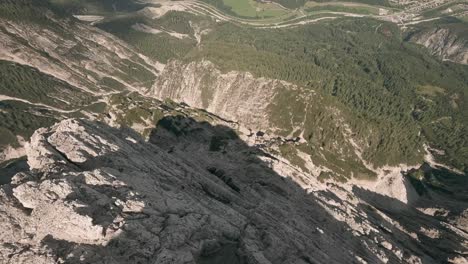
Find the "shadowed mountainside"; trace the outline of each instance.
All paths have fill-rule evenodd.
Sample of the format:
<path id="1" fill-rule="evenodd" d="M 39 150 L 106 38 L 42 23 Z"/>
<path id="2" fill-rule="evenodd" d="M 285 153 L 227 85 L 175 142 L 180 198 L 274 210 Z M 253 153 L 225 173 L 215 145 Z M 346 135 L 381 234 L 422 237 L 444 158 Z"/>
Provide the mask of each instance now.
<path id="1" fill-rule="evenodd" d="M 147 143 L 131 130 L 113 128 L 101 123 L 71 119 L 63 121 L 48 129 L 41 129 L 34 134 L 27 150 L 31 171 L 17 174 L 9 185 L 4 185 L 0 190 L 0 203 L 2 230 L 0 256 L 13 262 L 32 261 L 39 263 L 63 262 L 68 263 L 334 263 L 382 262 L 439 263 L 466 251 L 466 234 L 449 228 L 429 216 L 419 213 L 413 208 L 387 208 L 391 201 L 381 195 L 359 190 L 350 192 L 336 185 L 330 184 L 314 191 L 305 191 L 300 184 L 300 175 L 284 167 L 281 175 L 271 167 L 274 161 L 270 155 L 241 141 L 232 129 L 194 120 L 184 116 L 168 116 L 161 120 Z M 438 232 L 442 238 L 425 238 L 422 228 Z M 411 223 L 414 214 L 425 221 L 423 226 Z M 408 212 L 408 216 L 402 217 L 394 212 Z"/>

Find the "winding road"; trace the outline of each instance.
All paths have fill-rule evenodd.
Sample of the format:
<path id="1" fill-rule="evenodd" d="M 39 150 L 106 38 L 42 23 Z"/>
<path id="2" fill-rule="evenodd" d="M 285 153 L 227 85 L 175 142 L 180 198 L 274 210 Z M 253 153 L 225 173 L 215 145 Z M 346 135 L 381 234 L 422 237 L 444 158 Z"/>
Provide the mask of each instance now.
<path id="1" fill-rule="evenodd" d="M 449 2 L 448 0 L 435 0 L 425 3 L 423 7 L 408 6 L 407 8 L 395 13 L 382 15 L 362 14 L 347 12 L 341 12 L 325 11 L 313 14 L 306 14 L 302 9 L 298 11 L 292 11 L 282 19 L 279 17 L 263 20 L 247 19 L 236 17 L 226 14 L 212 6 L 206 3 L 199 1 L 153 1 L 153 3 L 157 3 L 167 10 L 183 10 L 198 15 L 207 15 L 219 21 L 227 21 L 231 22 L 263 29 L 282 28 L 292 27 L 314 23 L 325 20 L 330 20 L 342 17 L 369 17 L 396 23 L 401 26 L 416 24 L 424 21 L 428 21 L 440 18 L 436 17 L 430 19 L 424 20 L 419 16 L 422 11 L 426 11 L 435 6 L 436 7 Z M 360 3 L 353 3 L 358 7 Z"/>

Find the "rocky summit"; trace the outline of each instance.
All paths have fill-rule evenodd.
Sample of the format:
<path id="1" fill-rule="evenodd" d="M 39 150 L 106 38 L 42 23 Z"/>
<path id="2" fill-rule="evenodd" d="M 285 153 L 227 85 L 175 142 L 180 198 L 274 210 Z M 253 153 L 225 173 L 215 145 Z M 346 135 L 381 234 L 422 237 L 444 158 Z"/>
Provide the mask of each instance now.
<path id="1" fill-rule="evenodd" d="M 296 263 L 440 263 L 446 261 L 462 263 L 467 249 L 467 218 L 451 219 L 443 212 L 424 206 L 424 201 L 413 201 L 412 205 L 419 203 L 417 209 L 396 199 L 357 186 L 321 183 L 306 177 L 287 162 L 282 161 L 241 139 L 227 126 L 215 126 L 183 116 L 169 116 L 162 120 L 146 141 L 132 130 L 112 128 L 103 123 L 76 119 L 67 119 L 51 127 L 37 130 L 26 147 L 29 169 L 16 174 L 9 183 L 0 189 L 0 207 L 1 213 L 0 258 L 11 263 Z M 404 193 L 405 183 L 394 183 Z"/>

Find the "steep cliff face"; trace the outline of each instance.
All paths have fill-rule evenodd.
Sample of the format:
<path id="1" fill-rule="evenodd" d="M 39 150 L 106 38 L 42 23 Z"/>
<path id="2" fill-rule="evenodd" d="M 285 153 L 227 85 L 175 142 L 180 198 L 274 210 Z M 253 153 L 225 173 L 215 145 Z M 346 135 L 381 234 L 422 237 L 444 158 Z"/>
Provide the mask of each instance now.
<path id="1" fill-rule="evenodd" d="M 431 53 L 443 59 L 463 64 L 468 64 L 468 39 L 462 34 L 458 34 L 452 30 L 448 28 L 439 27 L 441 28 L 435 28 L 422 30 L 414 34 L 410 37 L 410 41 L 423 45 L 429 49 Z"/>
<path id="2" fill-rule="evenodd" d="M 0 187 L 0 259 L 16 263 L 274 263 L 438 263 L 448 261 L 463 263 L 467 237 L 463 226 L 440 216 L 432 216 L 418 210 L 431 212 L 431 208 L 416 209 L 391 198 L 357 187 L 321 184 L 289 163 L 243 141 L 227 126 L 215 126 L 183 116 L 168 116 L 161 120 L 147 142 L 130 130 L 111 128 L 104 124 L 81 120 L 70 119 L 36 132 L 27 147 L 29 170 L 16 174 L 11 183 Z"/>
<path id="3" fill-rule="evenodd" d="M 194 107 L 202 108 L 231 120 L 242 121 L 243 124 L 259 129 L 266 129 L 272 127 L 270 119 L 269 107 L 272 103 L 276 94 L 279 89 L 293 89 L 295 86 L 282 81 L 263 78 L 256 78 L 249 73 L 232 72 L 222 73 L 215 65 L 208 61 L 192 62 L 188 64 L 184 64 L 178 61 L 171 61 L 165 68 L 163 72 L 154 84 L 150 93 L 155 96 L 162 99 L 169 98 L 176 101 L 184 102 Z"/>

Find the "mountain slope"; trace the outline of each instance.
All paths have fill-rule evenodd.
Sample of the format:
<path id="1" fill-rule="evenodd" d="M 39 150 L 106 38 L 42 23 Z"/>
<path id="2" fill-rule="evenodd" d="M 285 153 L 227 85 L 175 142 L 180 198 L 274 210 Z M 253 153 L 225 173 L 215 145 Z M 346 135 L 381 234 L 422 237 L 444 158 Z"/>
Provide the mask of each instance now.
<path id="1" fill-rule="evenodd" d="M 344 181 L 352 178 L 375 179 L 388 166 L 397 167 L 420 166 L 430 154 L 437 162 L 460 171 L 466 170 L 467 151 L 466 125 L 466 67 L 442 62 L 430 56 L 427 51 L 404 40 L 403 33 L 396 25 L 371 19 L 347 18 L 318 24 L 285 29 L 258 28 L 218 21 L 196 10 L 194 5 L 183 2 L 158 7 L 154 5 L 120 12 L 107 10 L 104 19 L 93 26 L 86 22 L 76 20 L 57 6 L 39 2 L 24 1 L 3 6 L 3 58 L 36 68 L 48 78 L 56 79 L 80 90 L 83 95 L 76 98 L 60 98 L 78 107 L 71 108 L 43 95 L 31 101 L 31 96 L 8 89 L 3 98 L 7 105 L 9 116 L 5 117 L 9 125 L 1 130 L 9 142 L 18 143 L 18 125 L 9 119 L 31 106 L 28 115 L 47 110 L 48 122 L 39 121 L 46 127 L 61 117 L 94 116 L 108 104 L 106 95 L 129 91 L 145 92 L 147 96 L 182 101 L 240 123 L 245 128 L 266 133 L 272 138 L 278 137 L 299 142 L 299 147 L 282 146 L 278 151 L 301 167 L 323 168 L 314 176 Z M 29 12 L 40 11 L 26 18 L 7 11 L 13 8 Z M 26 139 L 40 124 L 28 124 L 27 132 L 20 135 Z M 167 67 L 153 60 L 169 61 Z M 82 7 L 75 12 L 87 14 Z M 115 35 L 107 34 L 98 27 Z M 47 37 L 46 41 L 37 32 Z"/>
<path id="2" fill-rule="evenodd" d="M 378 167 L 403 163 L 414 164 L 423 162 L 425 144 L 444 151 L 448 155 L 436 157 L 453 167 L 465 171 L 466 143 L 466 81 L 468 77 L 465 66 L 442 62 L 431 56 L 422 48 L 403 40 L 400 29 L 388 23 L 365 19 L 345 19 L 290 29 L 258 29 L 221 23 L 203 38 L 201 44 L 182 59 L 186 65 L 173 70 L 173 63 L 159 78 L 152 90 L 155 95 L 169 97 L 178 96 L 191 101 L 193 96 L 202 91 L 194 92 L 194 88 L 210 87 L 211 80 L 200 76 L 217 75 L 209 69 L 198 69 L 196 74 L 189 72 L 175 78 L 174 73 L 182 71 L 201 61 L 211 61 L 223 75 L 235 71 L 241 74 L 247 72 L 258 79 L 281 80 L 299 86 L 298 92 L 293 93 L 287 89 L 277 98 L 265 96 L 273 106 L 268 116 L 269 120 L 276 119 L 271 129 L 281 131 L 286 135 L 300 130 L 296 135 L 303 134 L 306 140 L 318 147 L 322 144 L 333 144 L 334 138 L 324 140 L 313 138 L 318 134 L 307 131 L 321 126 L 318 116 L 333 109 L 349 128 L 349 135 L 343 135 L 355 141 L 365 161 Z M 439 87 L 444 91 L 438 98 L 424 92 L 429 87 Z M 315 104 L 310 103 L 308 93 L 316 93 L 322 98 Z M 181 95 L 180 88 L 191 85 L 195 87 L 185 89 L 189 94 Z M 331 132 L 336 119 L 324 122 L 332 128 L 324 133 Z M 447 125 L 437 124 L 446 117 L 451 117 Z M 199 107 L 205 107 L 210 97 L 204 97 L 204 105 L 195 104 Z M 257 97 L 251 101 L 263 102 L 262 98 Z M 223 103 L 234 104 L 225 97 Z M 343 140 L 338 140 L 338 145 L 343 144 Z M 447 104 L 452 104 L 453 108 L 447 108 Z M 307 109 L 308 104 L 314 109 Z M 456 97 L 457 104 L 452 103 Z M 192 76 L 200 78 L 194 80 Z M 288 104 L 292 100 L 294 105 Z"/>
<path id="3" fill-rule="evenodd" d="M 285 9 L 276 3 L 253 3 L 257 6 L 279 8 L 285 16 L 246 19 L 198 1 L 68 0 L 0 0 L 0 261 L 24 263 L 239 263 L 251 264 L 370 263 L 465 263 L 468 249 L 467 173 L 468 149 L 468 67 L 440 59 L 410 37 L 432 31 L 437 23 L 445 23 L 439 13 L 450 5 L 429 2 L 421 7 L 419 1 L 368 13 L 370 7 L 359 3 L 310 3 L 318 9 L 297 8 L 305 1 L 277 0 L 292 9 Z M 450 49 L 462 35 L 464 22 L 456 21 L 438 43 L 448 40 Z M 462 16 L 465 7 L 461 5 L 452 15 Z M 387 1 L 358 1 L 386 5 Z M 258 10 L 248 10 L 254 17 Z M 274 9 L 260 11 L 265 15 Z"/>
<path id="4" fill-rule="evenodd" d="M 94 27 L 85 24 L 53 7 L 45 1 L 3 1 L 0 5 L 0 114 L 2 125 L 0 132 L 2 139 L 0 143 L 0 162 L 25 154 L 21 149 L 22 142 L 28 139 L 37 128 L 50 125 L 65 117 L 91 117 L 101 111 L 106 105 L 104 97 L 110 94 L 119 93 L 123 91 L 149 89 L 160 68 L 160 64 L 142 55 L 121 40 Z"/>
<path id="5" fill-rule="evenodd" d="M 300 163 L 310 163 L 306 157 L 312 153 L 312 172 L 317 178 L 320 174 L 331 172 L 334 177 L 344 179 L 353 177 L 360 178 L 371 178 L 375 177 L 374 173 L 367 168 L 356 152 L 349 128 L 342 119 L 342 115 L 335 106 L 321 104 L 326 100 L 312 89 L 303 88 L 288 82 L 265 78 L 256 78 L 250 74 L 234 71 L 223 73 L 212 63 L 208 61 L 194 62 L 187 64 L 174 61 L 168 64 L 155 83 L 151 93 L 160 99 L 169 98 L 176 101 L 184 102 L 194 107 L 205 109 L 227 119 L 236 121 L 243 127 L 250 130 L 254 133 L 266 134 L 265 138 L 279 138 L 285 141 L 290 141 L 300 143 L 299 152 L 288 150 L 287 144 L 280 145 L 279 150 Z M 339 167 L 327 159 L 340 159 L 353 166 Z M 323 133 L 324 128 L 335 133 Z M 303 157 L 295 157 L 301 153 Z M 313 135 L 307 140 L 308 135 Z"/>
<path id="6" fill-rule="evenodd" d="M 447 222 L 443 223 L 396 200 L 359 188 L 348 190 L 336 185 L 323 185 L 311 178 L 304 178 L 290 165 L 278 161 L 259 149 L 245 143 L 227 126 L 213 126 L 182 116 L 170 116 L 161 120 L 147 143 L 131 130 L 119 130 L 103 124 L 80 120 L 65 120 L 48 129 L 41 129 L 36 132 L 27 148 L 28 162 L 32 170 L 17 174 L 10 185 L 2 186 L 0 204 L 2 228 L 0 255 L 15 262 L 30 261 L 37 263 L 63 262 L 162 263 L 331 263 L 358 262 L 381 263 L 385 262 L 436 263 L 460 258 L 459 252 L 466 251 L 466 233 Z M 222 138 L 222 154 L 213 148 L 213 138 Z"/>

